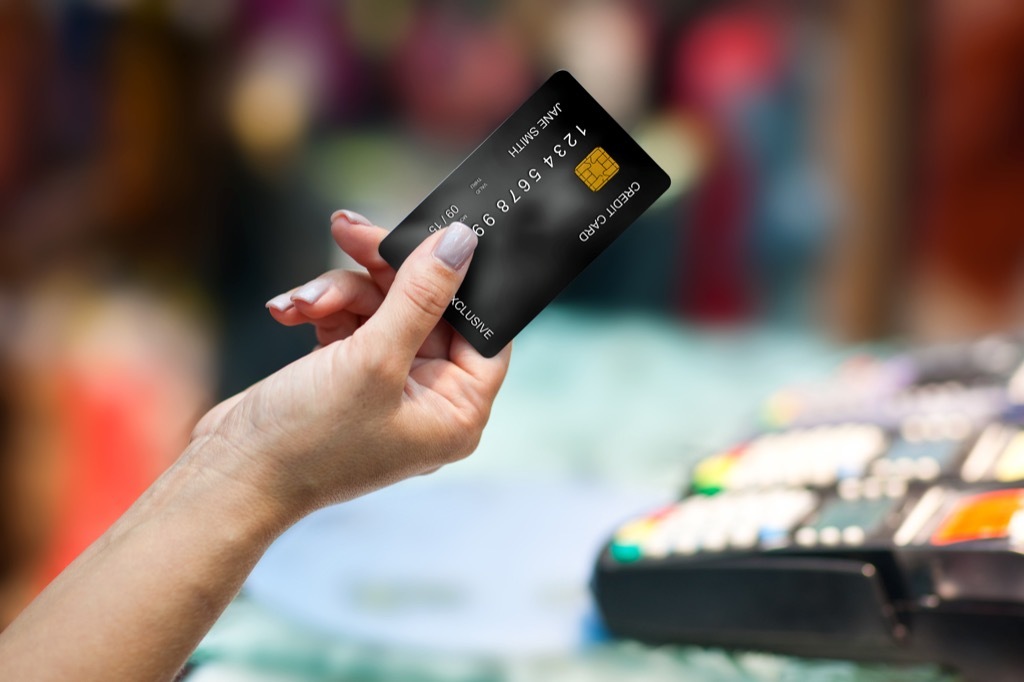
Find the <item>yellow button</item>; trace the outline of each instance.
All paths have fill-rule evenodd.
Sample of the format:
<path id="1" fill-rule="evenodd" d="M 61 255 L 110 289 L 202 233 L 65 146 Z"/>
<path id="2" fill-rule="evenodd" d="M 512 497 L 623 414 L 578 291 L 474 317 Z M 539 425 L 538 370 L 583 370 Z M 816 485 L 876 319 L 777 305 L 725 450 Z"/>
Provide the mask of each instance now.
<path id="1" fill-rule="evenodd" d="M 641 542 L 651 535 L 656 525 L 655 521 L 646 517 L 629 522 L 625 525 L 619 528 L 614 537 L 614 540 L 622 544 L 637 543 Z"/>
<path id="2" fill-rule="evenodd" d="M 999 459 L 996 467 L 995 478 L 1000 481 L 1013 481 L 1024 480 L 1024 432 L 1020 432 L 1012 439 Z"/>
<path id="3" fill-rule="evenodd" d="M 619 170 L 619 164 L 601 147 L 597 147 L 592 151 L 575 167 L 575 174 L 594 192 L 600 190 Z"/>
<path id="4" fill-rule="evenodd" d="M 694 470 L 693 479 L 695 487 L 701 492 L 712 494 L 720 491 L 726 487 L 729 475 L 736 463 L 737 457 L 731 453 L 723 453 L 705 459 L 699 462 Z"/>

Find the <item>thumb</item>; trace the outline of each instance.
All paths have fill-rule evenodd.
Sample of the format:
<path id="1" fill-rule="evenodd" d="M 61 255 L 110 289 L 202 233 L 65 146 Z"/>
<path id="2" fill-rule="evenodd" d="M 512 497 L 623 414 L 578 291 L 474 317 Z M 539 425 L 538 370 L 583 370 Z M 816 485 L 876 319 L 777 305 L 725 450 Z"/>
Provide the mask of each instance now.
<path id="1" fill-rule="evenodd" d="M 401 355 L 410 364 L 427 337 L 437 324 L 463 281 L 470 259 L 478 243 L 478 237 L 472 229 L 463 223 L 455 222 L 426 240 L 403 263 L 383 303 L 363 328 L 366 335 L 374 340 L 372 345 L 380 352 Z"/>

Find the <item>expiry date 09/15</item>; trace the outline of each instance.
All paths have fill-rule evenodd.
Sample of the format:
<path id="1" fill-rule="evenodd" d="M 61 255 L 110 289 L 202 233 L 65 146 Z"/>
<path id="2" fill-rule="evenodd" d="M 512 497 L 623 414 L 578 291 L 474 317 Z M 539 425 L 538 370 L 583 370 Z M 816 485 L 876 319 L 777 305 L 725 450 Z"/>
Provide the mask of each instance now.
<path id="1" fill-rule="evenodd" d="M 490 212 L 484 213 L 479 222 L 474 222 L 470 226 L 479 237 L 486 235 L 486 228 L 496 225 L 501 214 L 508 214 L 513 208 L 543 177 L 538 168 L 531 168 L 526 177 L 520 178 L 513 187 L 507 189 L 508 197 L 496 200 L 494 215 Z M 571 130 L 563 136 L 564 145 L 560 142 L 552 147 L 551 153 L 541 160 L 554 170 L 556 159 L 567 157 L 567 148 L 577 147 L 580 138 L 585 138 L 587 134 L 586 128 L 576 125 L 575 129 L 578 133 L 578 138 Z M 458 205 L 452 203 L 427 229 L 432 233 L 444 228 L 459 216 L 464 222 L 469 217 L 461 211 Z"/>

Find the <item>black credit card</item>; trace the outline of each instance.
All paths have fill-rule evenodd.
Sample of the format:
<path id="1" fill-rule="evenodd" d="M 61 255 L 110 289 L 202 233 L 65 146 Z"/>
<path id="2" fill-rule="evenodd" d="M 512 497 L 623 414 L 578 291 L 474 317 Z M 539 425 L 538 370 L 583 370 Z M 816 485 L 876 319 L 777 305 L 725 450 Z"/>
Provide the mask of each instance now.
<path id="1" fill-rule="evenodd" d="M 669 177 L 566 70 L 555 73 L 381 242 L 380 255 L 396 269 L 428 235 L 455 221 L 462 221 L 476 230 L 480 240 L 466 278 L 443 317 L 483 355 L 490 358 L 505 346 L 669 187 Z"/>

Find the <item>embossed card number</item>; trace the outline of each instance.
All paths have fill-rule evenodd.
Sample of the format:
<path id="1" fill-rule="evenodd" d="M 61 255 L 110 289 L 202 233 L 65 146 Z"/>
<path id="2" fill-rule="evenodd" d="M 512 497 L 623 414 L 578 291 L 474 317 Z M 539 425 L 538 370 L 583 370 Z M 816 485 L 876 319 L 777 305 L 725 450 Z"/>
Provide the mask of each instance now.
<path id="1" fill-rule="evenodd" d="M 491 357 L 506 345 L 670 186 L 664 172 L 567 71 L 559 71 L 547 81 L 384 239 L 379 253 L 396 269 L 426 236 L 458 220 L 472 227 L 480 239 L 465 281 L 443 317 L 484 356 Z"/>

